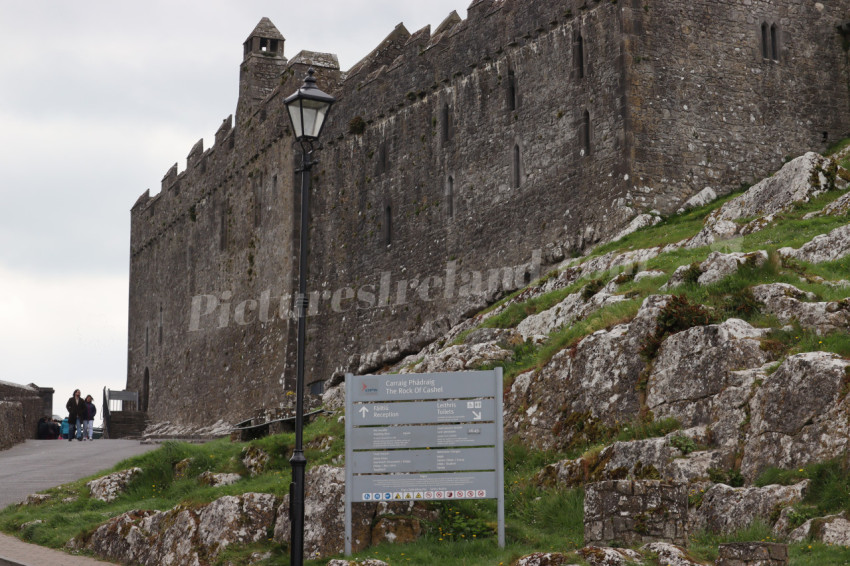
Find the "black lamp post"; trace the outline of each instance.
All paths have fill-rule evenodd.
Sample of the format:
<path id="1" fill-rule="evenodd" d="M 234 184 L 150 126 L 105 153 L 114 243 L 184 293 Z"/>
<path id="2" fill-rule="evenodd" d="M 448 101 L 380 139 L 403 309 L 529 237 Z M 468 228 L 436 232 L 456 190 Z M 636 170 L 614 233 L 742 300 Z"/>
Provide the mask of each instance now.
<path id="1" fill-rule="evenodd" d="M 335 98 L 317 89 L 312 66 L 303 85 L 283 102 L 287 107 L 294 131 L 296 141 L 300 144 L 302 153 L 301 178 L 299 287 L 295 303 L 298 319 L 296 382 L 296 395 L 295 448 L 290 461 L 292 469 L 292 482 L 290 486 L 291 554 L 290 566 L 302 566 L 303 559 L 305 492 L 305 470 L 307 462 L 303 450 L 303 417 L 304 413 L 306 317 L 308 306 L 308 298 L 306 290 L 309 217 L 309 194 L 311 183 L 311 168 L 317 162 L 313 160 L 314 144 L 319 138 L 328 113 Z"/>

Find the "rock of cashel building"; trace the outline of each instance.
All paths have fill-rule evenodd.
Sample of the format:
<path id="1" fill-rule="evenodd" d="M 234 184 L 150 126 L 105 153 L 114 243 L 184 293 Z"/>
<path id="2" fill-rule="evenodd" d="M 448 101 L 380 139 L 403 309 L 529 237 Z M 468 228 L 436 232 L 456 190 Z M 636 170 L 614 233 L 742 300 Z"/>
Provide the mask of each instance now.
<path id="1" fill-rule="evenodd" d="M 303 51 L 287 59 L 283 34 L 264 17 L 243 44 L 237 109 L 220 126 L 209 148 L 201 140 L 189 151 L 184 170 L 169 168 L 156 195 L 146 191 L 132 208 L 127 389 L 140 392 L 140 406 L 154 420 L 199 427 L 289 408 L 294 390 L 296 320 L 291 314 L 298 273 L 298 157 L 283 100 L 300 86 L 310 66 L 320 88 L 338 98 L 323 134 L 311 194 L 307 383 L 314 394 L 347 371 L 372 372 L 417 350 L 463 316 L 476 312 L 501 294 L 522 287 L 558 263 L 616 235 L 640 213 L 671 214 L 706 186 L 723 195 L 777 170 L 787 157 L 820 150 L 850 134 L 849 0 L 816 2 L 793 0 L 473 0 L 464 20 L 454 11 L 439 25 L 411 32 L 400 24 L 351 70 L 340 70 L 336 55 Z"/>

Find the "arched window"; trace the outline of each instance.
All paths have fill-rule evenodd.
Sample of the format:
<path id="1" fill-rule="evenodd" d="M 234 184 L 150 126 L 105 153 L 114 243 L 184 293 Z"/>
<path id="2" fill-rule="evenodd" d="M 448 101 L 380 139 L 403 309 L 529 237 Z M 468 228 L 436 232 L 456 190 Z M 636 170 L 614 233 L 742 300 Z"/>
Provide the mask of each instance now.
<path id="1" fill-rule="evenodd" d="M 589 110 L 584 110 L 582 118 L 582 122 L 580 130 L 580 134 L 582 147 L 582 154 L 585 156 L 590 154 L 591 140 L 591 136 L 590 127 L 591 129 Z"/>
<path id="2" fill-rule="evenodd" d="M 513 188 L 517 188 L 520 186 L 521 178 L 521 153 L 520 148 L 518 144 L 515 144 L 513 151 L 512 183 Z"/>
<path id="3" fill-rule="evenodd" d="M 453 177 L 449 176 L 447 180 L 445 191 L 446 211 L 448 218 L 452 218 L 454 214 L 454 187 L 453 189 L 454 182 Z"/>

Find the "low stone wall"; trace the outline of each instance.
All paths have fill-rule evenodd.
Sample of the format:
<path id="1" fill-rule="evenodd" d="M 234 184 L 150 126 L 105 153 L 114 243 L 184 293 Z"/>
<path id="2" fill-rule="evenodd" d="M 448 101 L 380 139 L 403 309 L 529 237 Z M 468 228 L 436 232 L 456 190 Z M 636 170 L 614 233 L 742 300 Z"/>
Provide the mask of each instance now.
<path id="1" fill-rule="evenodd" d="M 740 543 L 728 543 L 719 545 L 718 559 L 715 566 L 788 566 L 788 554 L 787 545 L 776 543 L 754 542 L 742 542 Z"/>
<path id="2" fill-rule="evenodd" d="M 28 385 L 21 385 L 8 382 L 0 381 L 0 402 L 10 405 L 0 410 L 0 421 L 4 424 L 0 433 L 0 449 L 6 449 L 27 439 L 37 439 L 38 423 L 41 416 L 51 416 L 53 388 L 40 388 L 32 384 Z"/>
<path id="3" fill-rule="evenodd" d="M 10 448 L 14 445 L 23 442 L 28 436 L 24 432 L 24 410 L 21 402 L 13 401 L 0 401 L 0 420 L 3 424 L 0 428 L 0 450 L 4 450 Z"/>
<path id="4" fill-rule="evenodd" d="M 614 542 L 620 545 L 633 546 L 657 541 L 668 542 L 682 546 L 687 546 L 687 525 L 688 503 L 686 485 L 653 480 L 645 481 L 613 480 L 587 484 L 584 506 L 584 536 L 586 545 L 607 546 Z"/>

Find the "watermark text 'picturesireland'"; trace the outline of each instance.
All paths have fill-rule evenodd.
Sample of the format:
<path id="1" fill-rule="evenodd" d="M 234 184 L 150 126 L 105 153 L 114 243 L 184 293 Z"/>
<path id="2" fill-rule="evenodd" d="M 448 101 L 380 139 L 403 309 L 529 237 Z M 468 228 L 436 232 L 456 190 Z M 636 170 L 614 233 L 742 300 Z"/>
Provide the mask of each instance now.
<path id="1" fill-rule="evenodd" d="M 457 261 L 448 261 L 443 274 L 416 278 L 395 279 L 390 271 L 380 272 L 375 281 L 358 287 L 346 286 L 333 290 L 313 291 L 308 294 L 308 317 L 329 312 L 342 313 L 351 311 L 395 307 L 417 302 L 451 301 L 458 298 L 487 295 L 502 290 L 512 290 L 523 286 L 541 277 L 541 250 L 535 250 L 529 263 L 483 271 L 459 270 Z M 241 325 L 272 322 L 275 318 L 284 320 L 297 317 L 296 297 L 288 293 L 276 297 L 267 289 L 257 297 L 236 300 L 236 293 L 228 289 L 216 294 L 201 294 L 192 297 L 188 331 L 210 330 L 227 327 L 232 324 Z"/>

